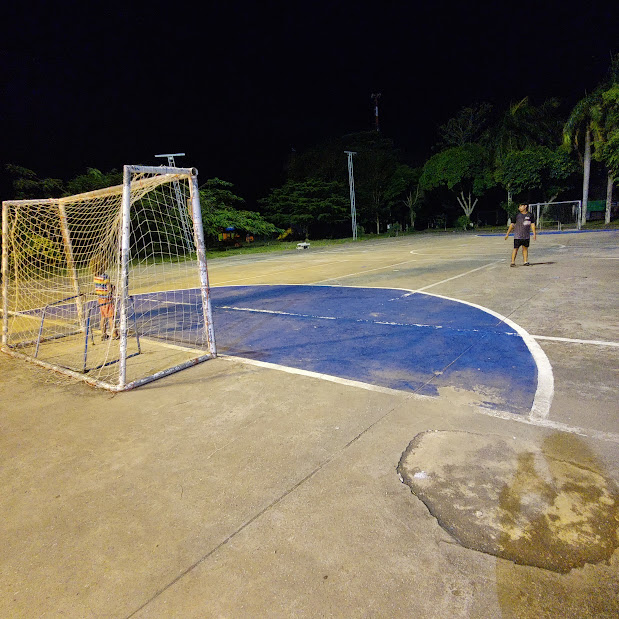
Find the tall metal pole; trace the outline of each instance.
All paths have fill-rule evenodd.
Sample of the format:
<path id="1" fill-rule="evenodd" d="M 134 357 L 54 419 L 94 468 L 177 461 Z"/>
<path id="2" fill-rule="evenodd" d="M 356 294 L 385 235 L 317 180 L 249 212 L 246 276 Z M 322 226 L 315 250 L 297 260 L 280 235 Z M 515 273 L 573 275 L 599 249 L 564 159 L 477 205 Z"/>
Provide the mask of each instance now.
<path id="1" fill-rule="evenodd" d="M 348 166 L 349 180 L 350 194 L 351 210 L 352 230 L 352 234 L 353 240 L 357 240 L 357 230 L 356 213 L 355 196 L 354 181 L 353 160 L 353 156 L 357 152 L 349 151 L 344 151 L 348 157 Z"/>
<path id="2" fill-rule="evenodd" d="M 376 131 L 379 132 L 380 130 L 379 126 L 378 105 L 378 100 L 381 96 L 381 93 L 373 93 L 370 98 L 374 100 L 375 112 L 375 123 Z"/>

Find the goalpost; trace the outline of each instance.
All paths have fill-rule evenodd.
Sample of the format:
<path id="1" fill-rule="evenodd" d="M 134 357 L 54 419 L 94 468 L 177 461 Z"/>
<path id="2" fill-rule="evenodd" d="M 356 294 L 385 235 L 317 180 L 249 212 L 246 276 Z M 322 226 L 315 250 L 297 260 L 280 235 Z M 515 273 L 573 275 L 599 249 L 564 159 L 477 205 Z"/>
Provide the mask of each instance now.
<path id="1" fill-rule="evenodd" d="M 128 165 L 124 166 L 123 185 L 57 199 L 3 201 L 2 206 L 2 351 L 112 391 L 128 390 L 216 356 L 216 351 L 196 168 L 159 167 Z"/>
<path id="2" fill-rule="evenodd" d="M 530 210 L 536 214 L 536 229 L 540 231 L 548 227 L 556 228 L 560 232 L 564 226 L 574 227 L 580 231 L 581 225 L 581 221 L 580 216 L 582 203 L 579 199 L 575 201 L 563 201 L 555 202 L 535 203 L 529 205 Z"/>

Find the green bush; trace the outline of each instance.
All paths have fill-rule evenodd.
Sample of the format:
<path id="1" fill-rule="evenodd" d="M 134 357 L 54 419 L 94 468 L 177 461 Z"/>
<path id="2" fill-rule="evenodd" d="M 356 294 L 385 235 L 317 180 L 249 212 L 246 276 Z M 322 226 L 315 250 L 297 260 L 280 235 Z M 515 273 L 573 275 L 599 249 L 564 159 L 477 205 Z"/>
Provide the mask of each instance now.
<path id="1" fill-rule="evenodd" d="M 461 215 L 456 221 L 456 228 L 467 230 L 473 228 L 474 226 L 469 217 L 465 215 Z"/>
<path id="2" fill-rule="evenodd" d="M 502 202 L 500 205 L 503 210 L 505 210 L 509 218 L 514 219 L 518 213 L 518 203 L 511 201 L 513 202 Z"/>

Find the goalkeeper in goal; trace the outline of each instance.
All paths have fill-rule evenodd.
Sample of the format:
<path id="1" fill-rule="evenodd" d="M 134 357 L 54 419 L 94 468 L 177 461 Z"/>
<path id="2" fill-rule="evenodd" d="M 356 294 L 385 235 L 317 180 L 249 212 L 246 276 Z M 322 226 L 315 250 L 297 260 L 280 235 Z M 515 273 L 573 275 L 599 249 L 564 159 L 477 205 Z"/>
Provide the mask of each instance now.
<path id="1" fill-rule="evenodd" d="M 110 338 L 109 332 L 110 330 L 112 339 L 119 339 L 118 329 L 116 323 L 116 314 L 115 289 L 107 272 L 106 261 L 102 255 L 96 255 L 91 262 L 91 267 L 93 274 L 95 296 L 97 297 L 101 320 L 100 324 L 102 341 Z"/>
<path id="2" fill-rule="evenodd" d="M 514 222 L 510 223 L 505 238 L 506 241 L 513 229 L 514 233 L 514 247 L 512 253 L 510 267 L 516 267 L 515 262 L 519 248 L 522 247 L 522 253 L 524 266 L 530 266 L 528 259 L 528 249 L 530 242 L 530 235 L 533 231 L 533 239 L 536 240 L 535 216 L 528 211 L 528 204 L 520 204 L 518 208 L 519 210 Z"/>

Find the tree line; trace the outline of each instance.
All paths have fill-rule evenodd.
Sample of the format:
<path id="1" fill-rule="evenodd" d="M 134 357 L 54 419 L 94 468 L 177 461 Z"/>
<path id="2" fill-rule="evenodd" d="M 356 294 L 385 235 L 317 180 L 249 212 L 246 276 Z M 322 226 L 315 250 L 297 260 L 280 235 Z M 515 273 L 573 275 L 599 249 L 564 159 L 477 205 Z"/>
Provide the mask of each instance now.
<path id="1" fill-rule="evenodd" d="M 619 177 L 619 54 L 612 59 L 607 76 L 592 93 L 585 96 L 565 115 L 558 99 L 551 98 L 535 106 L 527 96 L 501 110 L 486 102 L 464 107 L 437 130 L 437 140 L 429 157 L 420 165 L 413 164 L 396 148 L 392 139 L 377 131 L 359 132 L 332 139 L 301 152 L 291 154 L 284 184 L 272 189 L 251 208 L 236 194 L 232 183 L 216 178 L 207 180 L 200 188 L 205 235 L 215 240 L 224 228 L 272 237 L 286 229 L 298 237 L 322 238 L 351 236 L 349 171 L 346 152 L 353 152 L 354 184 L 357 218 L 361 231 L 381 233 L 389 227 L 396 230 L 440 222 L 465 227 L 471 222 L 480 201 L 497 205 L 508 216 L 513 215 L 519 202 L 551 202 L 563 197 L 571 199 L 582 194 L 582 219 L 586 220 L 592 164 L 605 171 L 606 179 L 606 223 L 610 222 L 613 187 Z M 66 183 L 58 179 L 39 179 L 34 171 L 10 164 L 7 168 L 14 178 L 15 198 L 58 197 L 122 183 L 122 174 L 117 171 L 103 173 L 93 168 Z"/>
<path id="2" fill-rule="evenodd" d="M 605 222 L 610 223 L 613 186 L 619 176 L 619 58 L 618 54 L 612 60 L 606 77 L 592 93 L 582 98 L 566 116 L 562 111 L 559 99 L 551 98 L 536 106 L 526 97 L 498 111 L 488 102 L 465 107 L 438 129 L 433 154 L 421 165 L 416 166 L 405 160 L 391 139 L 376 131 L 351 134 L 332 140 L 291 157 L 286 182 L 260 201 L 265 216 L 282 227 L 294 226 L 307 236 L 328 236 L 336 232 L 345 235 L 350 225 L 350 209 L 346 152 L 353 152 L 354 183 L 357 219 L 365 230 L 380 233 L 388 227 L 414 227 L 417 219 L 423 218 L 425 224 L 440 221 L 467 227 L 479 201 L 485 198 L 501 207 L 507 216 L 514 216 L 519 202 L 552 202 L 561 197 L 580 196 L 579 182 L 582 177 L 582 224 L 586 221 L 592 160 L 605 170 L 607 180 Z"/>

